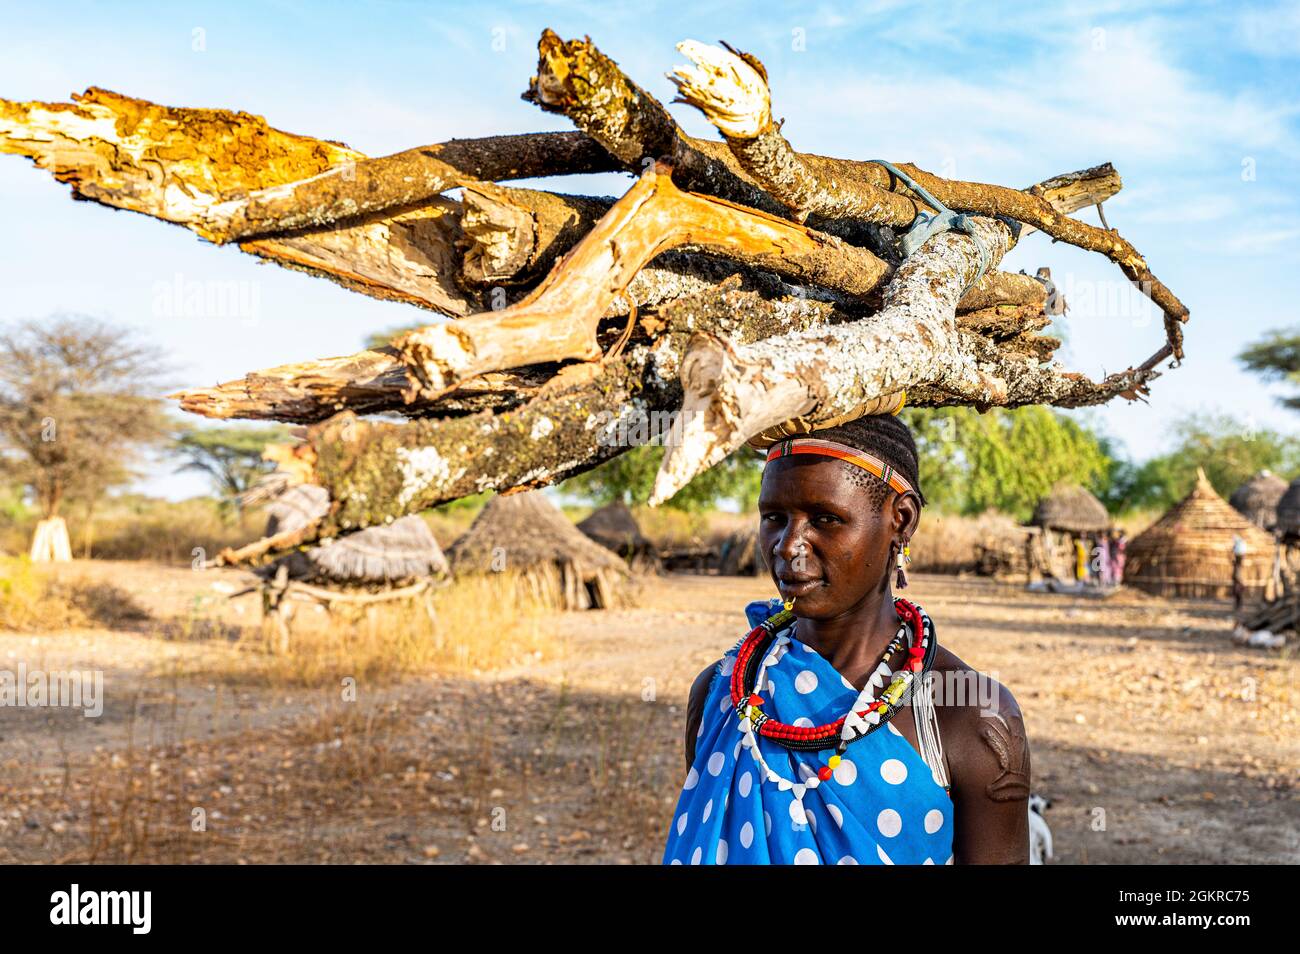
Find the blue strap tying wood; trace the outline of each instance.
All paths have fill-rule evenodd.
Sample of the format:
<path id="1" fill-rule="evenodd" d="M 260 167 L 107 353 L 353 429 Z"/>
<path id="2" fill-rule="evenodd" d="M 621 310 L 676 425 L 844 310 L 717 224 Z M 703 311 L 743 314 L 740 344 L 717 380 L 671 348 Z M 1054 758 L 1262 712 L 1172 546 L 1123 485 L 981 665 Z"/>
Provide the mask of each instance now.
<path id="1" fill-rule="evenodd" d="M 979 236 L 969 215 L 952 211 L 933 196 L 917 182 L 893 164 L 883 160 L 870 160 L 885 168 L 925 202 L 938 211 L 933 214 L 920 211 L 910 229 L 897 240 L 897 247 L 905 259 L 933 236 L 948 231 L 956 231 L 968 235 L 974 243 L 979 255 L 980 266 L 977 276 L 967 285 L 967 289 L 977 283 L 986 272 L 989 264 L 989 253 Z"/>

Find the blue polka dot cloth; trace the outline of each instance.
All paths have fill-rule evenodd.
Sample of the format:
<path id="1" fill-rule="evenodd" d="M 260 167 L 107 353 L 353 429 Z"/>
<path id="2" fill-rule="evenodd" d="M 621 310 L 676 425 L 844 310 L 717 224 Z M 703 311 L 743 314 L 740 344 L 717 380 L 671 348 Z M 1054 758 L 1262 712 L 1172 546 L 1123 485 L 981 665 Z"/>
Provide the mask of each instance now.
<path id="1" fill-rule="evenodd" d="M 952 864 L 953 803 L 919 754 L 891 722 L 851 744 L 830 781 L 804 792 L 801 800 L 771 781 L 760 781 L 761 769 L 749 750 L 743 747 L 738 715 L 731 705 L 729 681 L 738 646 L 727 653 L 713 679 L 704 706 L 695 755 L 670 824 L 663 864 Z M 855 701 L 858 693 L 825 659 L 786 630 L 792 641 L 777 652 L 780 660 L 768 666 L 764 710 L 780 722 L 809 726 L 837 721 Z M 757 740 L 764 761 L 781 776 L 798 784 L 816 773 L 833 751 L 807 752 L 788 749 L 760 735 Z M 759 601 L 745 608 L 751 628 L 779 609 L 779 601 Z M 895 718 L 911 717 L 907 710 Z"/>

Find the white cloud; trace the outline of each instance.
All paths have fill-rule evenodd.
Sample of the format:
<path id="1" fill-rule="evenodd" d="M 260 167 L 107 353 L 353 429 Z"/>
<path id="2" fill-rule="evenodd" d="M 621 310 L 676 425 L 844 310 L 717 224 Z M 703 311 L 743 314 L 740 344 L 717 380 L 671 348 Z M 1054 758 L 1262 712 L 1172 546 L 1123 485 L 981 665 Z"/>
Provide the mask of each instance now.
<path id="1" fill-rule="evenodd" d="M 1163 162 L 1204 157 L 1208 151 L 1242 155 L 1269 148 L 1300 156 L 1300 148 L 1289 122 L 1297 108 L 1289 103 L 1263 104 L 1255 96 L 1211 89 L 1199 76 L 1174 64 L 1153 36 L 1154 29 L 1110 28 L 1098 36 L 1081 28 L 1040 44 L 1038 54 L 974 76 L 960 75 L 941 59 L 907 74 L 840 71 L 829 76 L 824 61 L 789 71 L 786 87 L 775 83 L 776 113 L 784 107 L 799 126 L 832 126 L 836 138 L 855 132 L 844 120 L 854 120 L 858 134 L 910 143 L 909 152 L 943 156 L 943 141 L 960 142 L 961 158 L 986 158 L 991 165 L 1004 165 L 1016 156 L 1103 156 L 1119 160 L 1128 155 Z"/>
<path id="2" fill-rule="evenodd" d="M 1274 57 L 1291 57 L 1300 56 L 1300 6 L 1293 2 L 1284 2 L 1261 8 L 1243 8 L 1235 24 L 1235 35 L 1243 47 L 1258 55 Z"/>
<path id="3" fill-rule="evenodd" d="M 1300 228 L 1288 227 L 1266 229 L 1242 230 L 1227 235 L 1213 243 L 1212 249 L 1228 254 L 1256 254 L 1278 250 L 1282 246 L 1300 239 Z"/>

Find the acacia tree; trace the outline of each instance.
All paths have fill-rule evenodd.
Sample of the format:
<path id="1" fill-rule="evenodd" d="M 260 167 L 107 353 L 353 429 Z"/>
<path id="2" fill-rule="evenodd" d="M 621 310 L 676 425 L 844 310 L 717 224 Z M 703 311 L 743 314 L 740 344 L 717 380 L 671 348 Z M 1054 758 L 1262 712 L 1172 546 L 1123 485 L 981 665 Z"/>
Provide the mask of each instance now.
<path id="1" fill-rule="evenodd" d="M 261 427 L 192 427 L 181 430 L 176 437 L 173 447 L 185 461 L 179 470 L 195 470 L 208 475 L 224 510 L 238 507 L 239 496 L 249 489 L 260 477 L 274 469 L 274 463 L 264 460 L 262 455 L 268 444 L 289 442 L 292 438 L 289 428 L 281 426 Z"/>
<path id="2" fill-rule="evenodd" d="M 1238 355 L 1238 359 L 1248 370 L 1258 373 L 1267 380 L 1285 381 L 1293 385 L 1300 385 L 1300 328 L 1271 331 L 1263 340 L 1251 345 Z M 1294 410 L 1300 410 L 1300 396 L 1291 396 L 1280 399 L 1283 405 Z"/>
<path id="3" fill-rule="evenodd" d="M 50 552 L 66 554 L 69 550 L 61 510 L 72 501 L 85 504 L 89 517 L 95 503 L 107 489 L 127 482 L 134 476 L 132 465 L 146 449 L 161 442 L 168 429 L 160 398 L 161 352 L 136 340 L 132 332 L 80 315 L 59 315 L 47 321 L 30 320 L 0 331 L 0 455 L 7 478 L 31 494 L 40 511 L 45 534 L 52 534 Z"/>

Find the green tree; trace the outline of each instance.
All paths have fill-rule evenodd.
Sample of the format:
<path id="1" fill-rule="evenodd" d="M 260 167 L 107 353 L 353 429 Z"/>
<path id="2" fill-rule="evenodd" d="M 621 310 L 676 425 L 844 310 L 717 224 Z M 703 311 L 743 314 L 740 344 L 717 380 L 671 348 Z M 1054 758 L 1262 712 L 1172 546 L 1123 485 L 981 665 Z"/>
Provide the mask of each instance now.
<path id="1" fill-rule="evenodd" d="M 85 550 L 88 554 L 95 503 L 111 488 L 128 482 L 136 476 L 134 468 L 148 449 L 164 441 L 168 426 L 161 399 L 155 396 L 165 387 L 159 376 L 164 373 L 161 351 L 138 341 L 131 332 L 82 315 L 57 315 L 49 319 L 20 322 L 0 332 L 0 468 L 5 479 L 29 492 L 43 518 L 61 517 L 66 507 L 79 504 L 85 515 Z"/>
<path id="2" fill-rule="evenodd" d="M 391 328 L 385 331 L 373 332 L 367 335 L 364 341 L 364 347 L 368 349 L 377 349 L 389 345 L 392 339 L 411 331 L 424 327 L 428 323 L 408 325 Z"/>
<path id="3" fill-rule="evenodd" d="M 630 505 L 644 502 L 650 495 L 656 474 L 665 452 L 664 447 L 648 444 L 634 448 L 588 471 L 570 478 L 560 486 L 564 490 L 602 505 L 620 499 Z M 716 508 L 724 500 L 736 501 L 744 510 L 751 510 L 756 506 L 762 471 L 762 459 L 750 449 L 742 448 L 694 479 L 664 505 L 670 508 L 692 512 Z"/>
<path id="4" fill-rule="evenodd" d="M 274 469 L 274 463 L 261 459 L 267 444 L 289 442 L 292 438 L 290 429 L 282 425 L 260 426 L 187 427 L 178 432 L 172 447 L 186 461 L 177 469 L 198 471 L 208 475 L 224 512 L 237 505 L 237 496 L 249 489 L 260 477 Z"/>
<path id="5" fill-rule="evenodd" d="M 904 412 L 918 442 L 923 488 L 931 505 L 948 512 L 977 513 L 992 508 L 1027 520 L 1035 504 L 1058 481 L 1070 481 L 1093 489 L 1104 480 L 1110 461 L 1096 433 L 1064 414 L 1045 407 L 1033 406 L 1009 410 L 994 409 L 982 414 L 970 407 L 914 409 Z"/>
<path id="6" fill-rule="evenodd" d="M 1238 355 L 1238 359 L 1249 370 L 1259 374 L 1267 380 L 1285 381 L 1295 386 L 1300 386 L 1300 328 L 1270 331 L 1266 338 L 1248 347 Z M 1281 403 L 1288 408 L 1300 410 L 1300 396 L 1292 396 L 1281 399 Z"/>
<path id="7" fill-rule="evenodd" d="M 1135 508 L 1166 508 L 1185 496 L 1195 484 L 1197 468 L 1202 468 L 1217 491 L 1225 496 L 1262 468 L 1290 478 L 1300 468 L 1300 441 L 1268 429 L 1256 429 L 1225 414 L 1193 414 L 1176 423 L 1173 429 L 1175 445 L 1171 452 L 1151 459 L 1136 469 L 1132 483 L 1127 489 L 1123 506 Z"/>

